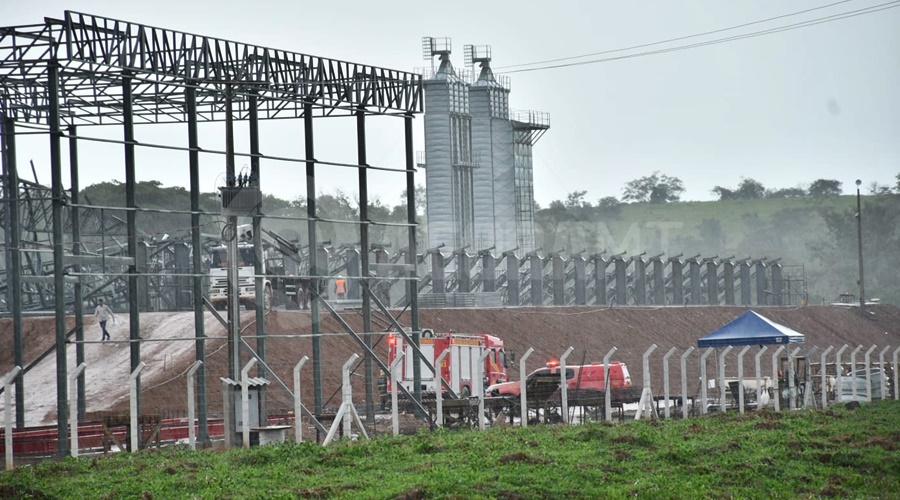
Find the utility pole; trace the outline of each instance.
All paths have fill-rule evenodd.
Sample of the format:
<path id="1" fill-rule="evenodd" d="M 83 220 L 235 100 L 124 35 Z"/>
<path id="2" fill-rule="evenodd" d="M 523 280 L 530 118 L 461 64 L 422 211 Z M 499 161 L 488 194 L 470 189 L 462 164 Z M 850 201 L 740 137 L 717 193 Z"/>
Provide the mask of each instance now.
<path id="1" fill-rule="evenodd" d="M 860 311 L 865 312 L 864 274 L 863 255 L 862 224 L 861 203 L 860 186 L 862 182 L 859 178 L 855 181 L 857 188 L 857 211 L 856 215 L 857 221 L 858 243 L 858 254 L 859 276 L 858 285 L 859 283 L 859 297 Z"/>

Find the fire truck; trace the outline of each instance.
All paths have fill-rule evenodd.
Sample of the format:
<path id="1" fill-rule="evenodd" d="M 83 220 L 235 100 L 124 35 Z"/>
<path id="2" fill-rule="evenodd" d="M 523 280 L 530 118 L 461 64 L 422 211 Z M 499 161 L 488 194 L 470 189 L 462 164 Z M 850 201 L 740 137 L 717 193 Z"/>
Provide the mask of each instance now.
<path id="1" fill-rule="evenodd" d="M 421 335 L 419 347 L 424 357 L 433 365 L 442 353 L 450 351 L 436 368 L 455 394 L 462 398 L 480 395 L 486 387 L 507 381 L 507 360 L 502 339 L 495 336 L 486 334 L 437 333 L 426 328 Z M 414 391 L 413 369 L 414 365 L 414 350 L 401 335 L 394 333 L 388 335 L 389 361 L 391 365 L 401 352 L 406 354 L 400 365 L 400 382 L 410 393 Z M 421 389 L 423 393 L 434 393 L 437 387 L 436 378 L 423 362 L 420 369 L 421 378 Z M 479 370 L 478 361 L 485 351 L 490 351 L 483 364 L 483 370 Z M 483 377 L 481 383 L 474 379 L 479 376 L 480 371 Z"/>

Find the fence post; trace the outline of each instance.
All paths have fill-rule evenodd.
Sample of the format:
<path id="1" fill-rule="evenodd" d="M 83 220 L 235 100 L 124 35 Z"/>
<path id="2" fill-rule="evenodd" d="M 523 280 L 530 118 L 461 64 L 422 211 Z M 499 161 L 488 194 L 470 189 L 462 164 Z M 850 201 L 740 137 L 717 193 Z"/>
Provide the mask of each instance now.
<path id="1" fill-rule="evenodd" d="M 68 418 L 69 422 L 71 438 L 71 449 L 70 453 L 72 457 L 77 457 L 79 448 L 78 423 L 78 407 L 77 380 L 86 367 L 86 365 L 83 361 L 69 377 L 69 414 Z"/>
<path id="2" fill-rule="evenodd" d="M 827 377 L 827 355 L 834 349 L 833 345 L 826 348 L 821 355 L 821 387 L 822 395 L 821 399 L 822 403 L 822 409 L 827 408 L 828 404 Z"/>
<path id="3" fill-rule="evenodd" d="M 234 444 L 235 434 L 232 430 L 236 428 L 232 425 L 232 421 L 235 417 L 234 398 L 231 384 L 226 379 L 221 378 L 222 385 L 223 407 L 224 444 L 227 448 L 231 448 Z"/>
<path id="4" fill-rule="evenodd" d="M 405 356 L 405 352 L 400 351 L 390 366 L 391 378 L 392 425 L 392 429 L 395 436 L 399 435 L 399 416 L 397 388 L 401 374 L 399 367 Z M 437 415 L 437 426 L 441 427 L 443 422 L 442 417 L 442 383 L 440 377 L 440 364 L 444 356 L 450 352 L 449 348 L 443 352 L 435 362 L 438 366 L 435 370 L 438 381 L 436 393 Z"/>
<path id="5" fill-rule="evenodd" d="M 302 405 L 301 394 L 300 371 L 309 360 L 308 356 L 303 356 L 295 366 L 293 370 L 294 394 L 294 411 L 295 443 L 302 443 Z"/>
<path id="6" fill-rule="evenodd" d="M 760 404 L 762 391 L 761 368 L 761 356 L 768 350 L 767 346 L 762 346 L 758 352 L 755 357 L 755 366 L 756 388 L 756 395 L 757 411 L 761 408 Z M 768 391 L 768 387 L 764 390 Z"/>
<path id="7" fill-rule="evenodd" d="M 614 355 L 618 348 L 613 347 L 603 359 L 604 366 L 605 406 L 605 420 L 611 420 L 611 384 L 609 380 L 609 360 Z"/>
<path id="8" fill-rule="evenodd" d="M 443 425 L 443 388 L 444 380 L 441 374 L 441 364 L 450 353 L 449 348 L 441 353 L 435 362 L 435 389 L 437 426 L 440 427 Z M 401 355 L 398 359 L 402 359 Z"/>
<path id="9" fill-rule="evenodd" d="M 811 361 L 815 352 L 818 350 L 817 346 L 813 346 L 806 352 L 806 364 L 805 368 L 806 372 L 803 402 L 803 409 L 811 406 L 815 407 L 815 399 L 813 395 L 813 389 L 811 367 Z"/>
<path id="10" fill-rule="evenodd" d="M 687 357 L 696 349 L 692 346 L 689 346 L 687 350 L 681 355 L 681 371 L 682 393 L 682 413 L 685 420 L 689 416 L 687 404 L 688 392 L 686 363 Z"/>
<path id="11" fill-rule="evenodd" d="M 893 362 L 893 378 L 894 400 L 900 400 L 900 387 L 898 387 L 898 379 L 900 379 L 900 374 L 898 374 L 898 355 L 900 355 L 900 346 L 893 352 L 892 358 Z"/>
<path id="12" fill-rule="evenodd" d="M 477 383 L 480 389 L 478 393 L 479 400 L 478 409 L 478 426 L 480 430 L 484 430 L 485 426 L 484 421 L 484 399 L 485 395 L 484 376 L 484 365 L 485 359 L 493 352 L 487 348 L 478 358 L 478 366 L 479 366 Z M 437 386 L 436 392 L 440 392 L 441 386 Z M 440 371 L 436 368 L 436 372 Z"/>
<path id="13" fill-rule="evenodd" d="M 867 402 L 872 402 L 872 390 L 870 365 L 871 363 L 871 354 L 877 347 L 876 345 L 872 345 L 866 352 L 864 356 L 864 367 L 866 378 L 866 398 Z"/>
<path id="14" fill-rule="evenodd" d="M 836 374 L 837 378 L 836 383 L 837 384 L 835 398 L 834 402 L 836 403 L 840 402 L 841 397 L 840 392 L 840 388 L 842 384 L 843 371 L 842 362 L 841 364 L 842 353 L 850 347 L 845 343 L 836 353 Z"/>
<path id="15" fill-rule="evenodd" d="M 853 378 L 851 378 L 851 392 L 854 402 L 857 398 L 857 385 L 855 382 L 856 360 L 856 356 L 859 351 L 863 349 L 863 345 L 859 345 L 858 347 L 851 352 L 851 368 L 850 370 L 853 375 Z"/>
<path id="16" fill-rule="evenodd" d="M 139 418 L 137 406 L 138 401 L 137 386 L 137 380 L 146 365 L 144 362 L 140 362 L 130 376 L 130 425 L 131 446 L 130 453 L 140 449 L 140 439 Z"/>
<path id="17" fill-rule="evenodd" d="M 709 348 L 701 355 L 700 364 L 701 376 L 700 374 L 701 384 L 701 398 L 702 404 L 700 413 L 706 415 L 707 411 L 708 395 L 707 391 L 708 387 L 707 376 L 707 357 L 713 353 L 714 348 Z"/>
<path id="18" fill-rule="evenodd" d="M 725 380 L 725 356 L 734 348 L 728 345 L 718 357 L 719 385 L 720 412 L 727 412 L 727 394 Z"/>
<path id="19" fill-rule="evenodd" d="M 801 348 L 797 346 L 793 351 L 789 353 L 788 360 L 788 368 L 789 408 L 792 410 L 796 408 L 795 393 L 796 388 L 795 383 L 795 369 L 794 360 Z"/>
<path id="20" fill-rule="evenodd" d="M 780 411 L 780 398 L 778 376 L 778 369 L 777 358 L 780 353 L 785 349 L 785 345 L 781 345 L 772 355 L 773 386 L 774 391 L 773 403 L 774 401 L 774 408 L 776 412 Z"/>
<path id="21" fill-rule="evenodd" d="M 653 344 L 643 353 L 642 364 L 643 369 L 642 378 L 643 388 L 638 411 L 635 418 L 636 420 L 640 418 L 640 414 L 644 412 L 645 418 L 650 419 L 653 413 L 653 398 L 651 388 L 651 383 L 649 358 L 652 352 L 657 348 L 657 344 Z"/>
<path id="22" fill-rule="evenodd" d="M 740 413 L 745 413 L 744 387 L 743 368 L 743 357 L 750 348 L 749 344 L 741 350 L 738 355 L 738 397 L 739 401 L 738 404 Z"/>
<path id="23" fill-rule="evenodd" d="M 520 420 L 521 427 L 527 427 L 527 421 L 528 413 L 526 387 L 527 383 L 526 376 L 526 360 L 535 350 L 530 346 L 527 351 L 520 357 L 520 412 L 521 413 Z M 895 365 L 897 356 L 895 352 Z"/>
<path id="24" fill-rule="evenodd" d="M 12 421 L 13 423 L 11 392 L 11 385 L 21 370 L 21 367 L 16 366 L 6 374 L 2 380 L 2 386 L 4 393 L 5 446 L 5 468 L 8 471 L 13 469 L 13 432 Z"/>
<path id="25" fill-rule="evenodd" d="M 566 358 L 574 351 L 574 347 L 570 346 L 561 356 L 559 361 L 560 379 L 561 403 L 561 416 L 564 422 L 568 424 L 569 423 L 568 414 L 568 385 L 566 375 Z"/>
<path id="26" fill-rule="evenodd" d="M 881 385 L 881 400 L 888 399 L 886 374 L 885 366 L 884 357 L 890 348 L 888 344 L 879 354 L 880 379 Z"/>
<path id="27" fill-rule="evenodd" d="M 202 360 L 197 360 L 192 364 L 187 373 L 187 384 L 188 404 L 187 408 L 188 412 L 188 423 L 189 445 L 192 450 L 196 448 L 195 412 L 194 380 L 194 376 L 196 372 L 203 363 Z"/>
<path id="28" fill-rule="evenodd" d="M 667 421 L 670 417 L 670 390 L 669 367 L 669 358 L 678 350 L 673 346 L 664 356 L 663 361 L 664 364 L 663 369 L 663 373 L 664 393 L 665 403 L 664 414 Z M 682 404 L 685 404 L 685 400 L 683 396 L 682 400 Z"/>
<path id="29" fill-rule="evenodd" d="M 242 445 L 245 449 L 250 447 L 250 426 L 249 395 L 249 372 L 259 359 L 253 356 L 241 370 L 241 391 L 242 431 Z M 261 416 L 264 420 L 266 416 Z"/>

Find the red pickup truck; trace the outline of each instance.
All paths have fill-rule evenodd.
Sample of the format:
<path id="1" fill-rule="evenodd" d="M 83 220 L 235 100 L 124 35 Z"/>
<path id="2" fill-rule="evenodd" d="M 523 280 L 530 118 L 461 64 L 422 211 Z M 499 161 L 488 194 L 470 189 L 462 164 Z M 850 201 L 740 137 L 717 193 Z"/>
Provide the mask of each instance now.
<path id="1" fill-rule="evenodd" d="M 627 366 L 621 362 L 609 362 L 610 383 L 607 387 L 604 377 L 604 365 L 601 361 L 588 365 L 566 366 L 566 377 L 568 390 L 591 391 L 604 391 L 608 388 L 614 389 L 627 387 L 631 386 L 631 378 Z M 560 375 L 558 363 L 553 362 L 530 373 L 526 380 L 527 391 L 532 394 L 532 387 L 539 392 L 547 392 L 550 388 L 552 393 L 559 387 Z M 495 384 L 487 388 L 486 393 L 492 396 L 520 396 L 520 381 L 514 381 Z"/>

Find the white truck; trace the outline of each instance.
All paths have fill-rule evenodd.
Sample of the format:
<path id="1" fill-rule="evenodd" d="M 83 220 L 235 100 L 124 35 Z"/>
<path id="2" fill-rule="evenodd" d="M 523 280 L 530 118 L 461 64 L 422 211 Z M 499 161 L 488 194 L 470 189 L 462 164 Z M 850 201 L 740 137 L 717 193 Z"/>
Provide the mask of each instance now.
<path id="1" fill-rule="evenodd" d="M 263 296 L 263 310 L 270 310 L 272 306 L 284 304 L 290 308 L 304 307 L 307 302 L 308 279 L 297 277 L 302 259 L 298 248 L 292 243 L 273 232 L 263 229 L 261 234 L 264 245 L 262 254 Z M 256 309 L 255 248 L 252 242 L 252 231 L 248 225 L 238 227 L 240 240 L 236 257 L 237 263 L 237 287 L 239 298 L 239 303 L 249 309 Z M 223 245 L 211 248 L 209 300 L 216 309 L 223 310 L 227 308 L 227 278 L 228 270 L 227 247 Z"/>

